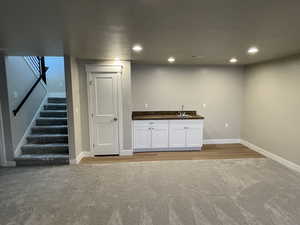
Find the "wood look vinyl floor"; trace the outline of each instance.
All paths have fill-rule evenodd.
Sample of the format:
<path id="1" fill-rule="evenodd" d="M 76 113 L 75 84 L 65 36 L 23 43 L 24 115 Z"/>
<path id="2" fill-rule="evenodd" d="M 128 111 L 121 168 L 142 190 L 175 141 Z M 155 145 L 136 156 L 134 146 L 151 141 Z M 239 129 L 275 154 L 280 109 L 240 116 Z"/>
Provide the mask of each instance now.
<path id="1" fill-rule="evenodd" d="M 199 160 L 222 159 L 227 159 L 250 158 L 264 158 L 264 156 L 240 144 L 223 144 L 219 145 L 204 145 L 202 151 L 163 152 L 153 152 L 139 153 L 135 153 L 131 156 L 106 156 L 86 157 L 81 160 L 80 164 L 92 164 L 126 162 L 132 162 L 153 161 L 176 160 Z"/>

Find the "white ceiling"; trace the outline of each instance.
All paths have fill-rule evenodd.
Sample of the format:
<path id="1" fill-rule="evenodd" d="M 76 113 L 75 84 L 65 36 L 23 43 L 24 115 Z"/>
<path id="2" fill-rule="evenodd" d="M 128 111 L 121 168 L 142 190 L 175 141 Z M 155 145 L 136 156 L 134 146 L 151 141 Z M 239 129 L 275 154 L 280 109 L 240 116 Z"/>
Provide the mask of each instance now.
<path id="1" fill-rule="evenodd" d="M 229 59 L 234 56 L 238 58 L 240 64 L 248 64 L 300 53 L 300 1 L 294 0 L 251 0 L 247 1 L 237 0 L 104 0 L 30 0 L 23 1 L 15 0 L 1 0 L 0 13 L 0 49 L 5 50 L 10 55 L 58 55 L 69 54 L 80 58 L 97 59 L 112 59 L 116 57 L 126 60 L 132 60 L 145 63 L 167 63 L 168 56 L 175 56 L 177 64 L 227 64 Z M 259 54 L 252 56 L 246 55 L 247 48 L 254 45 L 260 48 Z M 140 43 L 145 49 L 139 54 L 131 52 L 131 46 L 136 43 Z M 192 58 L 193 55 L 202 56 L 198 58 Z"/>

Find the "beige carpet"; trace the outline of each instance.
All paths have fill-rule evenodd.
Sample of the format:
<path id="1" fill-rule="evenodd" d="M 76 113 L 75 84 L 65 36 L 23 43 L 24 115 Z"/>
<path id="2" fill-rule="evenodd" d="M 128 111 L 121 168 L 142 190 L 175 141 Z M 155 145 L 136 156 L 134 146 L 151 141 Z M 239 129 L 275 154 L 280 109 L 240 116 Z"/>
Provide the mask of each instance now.
<path id="1" fill-rule="evenodd" d="M 22 168 L 0 169 L 0 225 L 17 225 L 21 224 L 32 225 L 201 225 L 295 225 L 300 224 L 300 175 L 268 159 L 235 159 L 233 160 L 180 161 L 146 162 L 53 167 L 43 168 Z"/>

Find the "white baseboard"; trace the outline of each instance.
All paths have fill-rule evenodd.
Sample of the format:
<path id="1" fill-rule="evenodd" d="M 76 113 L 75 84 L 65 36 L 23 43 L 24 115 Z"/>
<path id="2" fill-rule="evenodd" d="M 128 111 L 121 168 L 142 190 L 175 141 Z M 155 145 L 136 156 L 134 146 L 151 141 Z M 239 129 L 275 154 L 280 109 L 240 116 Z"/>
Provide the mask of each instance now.
<path id="1" fill-rule="evenodd" d="M 298 172 L 300 172 L 300 165 L 299 165 L 288 160 L 282 157 L 272 153 L 266 150 L 251 143 L 247 141 L 243 140 L 241 140 L 241 144 L 242 144 L 255 151 L 271 159 L 272 159 L 277 162 L 289 168 Z"/>
<path id="2" fill-rule="evenodd" d="M 82 158 L 87 157 L 92 157 L 93 155 L 91 152 L 87 151 L 82 151 L 76 158 L 76 164 L 79 164 Z M 73 164 L 72 161 L 71 164 Z"/>
<path id="3" fill-rule="evenodd" d="M 124 149 L 120 151 L 120 156 L 129 156 L 133 155 L 133 149 Z"/>
<path id="4" fill-rule="evenodd" d="M 84 151 L 80 153 L 76 158 L 76 159 L 71 160 L 70 163 L 71 164 L 79 164 L 81 160 L 85 157 L 93 157 L 94 155 L 89 151 Z M 120 156 L 128 156 L 133 155 L 133 150 L 131 149 L 125 150 L 125 149 L 120 151 Z"/>
<path id="5" fill-rule="evenodd" d="M 72 165 L 77 164 L 77 160 L 75 159 L 70 159 L 69 164 L 71 164 Z"/>
<path id="6" fill-rule="evenodd" d="M 26 139 L 29 134 L 30 134 L 31 130 L 31 128 L 34 124 L 36 120 L 39 116 L 39 114 L 42 109 L 42 108 L 47 101 L 47 94 L 46 94 L 41 104 L 37 110 L 32 120 L 28 126 L 23 136 L 19 142 L 14 152 L 14 157 L 18 157 L 21 153 L 21 148 L 25 143 L 26 145 Z"/>
<path id="7" fill-rule="evenodd" d="M 206 144 L 230 144 L 239 143 L 242 141 L 239 139 L 204 139 L 203 143 Z"/>

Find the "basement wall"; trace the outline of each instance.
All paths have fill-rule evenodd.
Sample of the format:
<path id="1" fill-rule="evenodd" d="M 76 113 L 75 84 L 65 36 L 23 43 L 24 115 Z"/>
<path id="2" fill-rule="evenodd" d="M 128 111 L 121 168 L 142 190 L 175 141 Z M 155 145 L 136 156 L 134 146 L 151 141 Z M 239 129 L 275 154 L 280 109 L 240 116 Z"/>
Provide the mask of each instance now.
<path id="1" fill-rule="evenodd" d="M 300 124 L 300 119 L 299 115 L 300 109 L 300 57 L 292 57 L 286 59 L 263 63 L 247 67 L 245 71 L 244 90 L 243 120 L 242 139 L 243 139 L 270 152 L 300 165 L 300 150 L 299 146 Z"/>
<path id="2" fill-rule="evenodd" d="M 243 91 L 243 73 L 244 71 L 242 67 L 222 66 L 196 66 L 174 65 L 158 65 L 132 64 L 132 88 L 133 110 L 148 110 L 152 111 L 159 110 L 180 110 L 182 104 L 185 110 L 196 110 L 198 114 L 205 116 L 204 125 L 204 139 L 240 139 L 242 111 Z M 228 123 L 228 127 L 224 126 Z"/>

